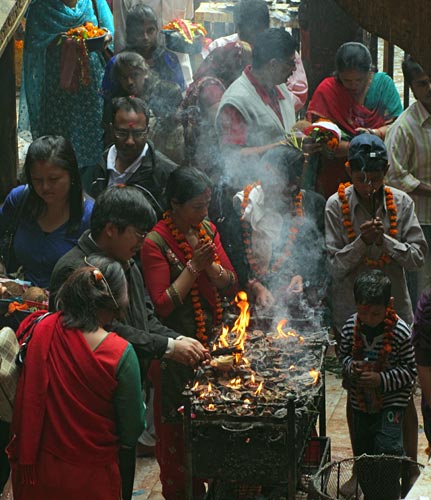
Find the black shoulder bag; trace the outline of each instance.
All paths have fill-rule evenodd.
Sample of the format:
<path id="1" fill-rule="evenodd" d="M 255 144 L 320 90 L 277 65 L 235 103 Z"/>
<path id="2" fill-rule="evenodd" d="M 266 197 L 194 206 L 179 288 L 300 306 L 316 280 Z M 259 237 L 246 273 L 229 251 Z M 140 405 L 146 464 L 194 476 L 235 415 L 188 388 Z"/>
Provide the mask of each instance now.
<path id="1" fill-rule="evenodd" d="M 21 221 L 25 206 L 29 193 L 29 187 L 26 185 L 19 199 L 18 204 L 15 210 L 14 216 L 12 221 L 6 229 L 0 241 L 0 258 L 6 269 L 6 273 L 15 264 L 14 259 L 15 257 L 13 249 L 13 243 L 16 231 Z"/>

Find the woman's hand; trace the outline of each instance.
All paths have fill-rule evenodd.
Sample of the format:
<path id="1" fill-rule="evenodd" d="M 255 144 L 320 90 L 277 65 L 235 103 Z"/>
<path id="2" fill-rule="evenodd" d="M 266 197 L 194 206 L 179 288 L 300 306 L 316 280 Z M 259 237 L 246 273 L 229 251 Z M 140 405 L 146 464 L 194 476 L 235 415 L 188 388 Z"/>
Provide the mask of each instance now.
<path id="1" fill-rule="evenodd" d="M 303 279 L 301 275 L 297 275 L 293 276 L 287 290 L 289 294 L 298 294 L 303 293 Z"/>
<path id="2" fill-rule="evenodd" d="M 255 299 L 256 307 L 266 310 L 272 307 L 275 301 L 275 300 L 272 294 L 265 286 L 258 282 L 253 284 L 252 291 L 255 295 Z"/>
<path id="3" fill-rule="evenodd" d="M 208 242 L 197 246 L 194 250 L 193 256 L 191 262 L 193 267 L 196 271 L 200 272 L 209 267 L 213 263 L 215 255 L 215 246 L 212 242 Z"/>
<path id="4" fill-rule="evenodd" d="M 107 32 L 104 38 L 104 48 L 105 48 L 112 42 L 113 38 L 111 33 L 109 32 Z"/>

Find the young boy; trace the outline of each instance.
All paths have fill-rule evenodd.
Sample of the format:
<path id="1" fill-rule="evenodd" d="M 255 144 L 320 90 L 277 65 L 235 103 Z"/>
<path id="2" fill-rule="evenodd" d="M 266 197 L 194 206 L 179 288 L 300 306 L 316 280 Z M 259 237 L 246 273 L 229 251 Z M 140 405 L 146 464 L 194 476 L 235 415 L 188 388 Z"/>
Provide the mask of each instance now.
<path id="1" fill-rule="evenodd" d="M 413 348 L 410 341 L 410 330 L 406 323 L 397 315 L 392 307 L 391 280 L 380 270 L 370 270 L 359 275 L 355 281 L 353 289 L 357 312 L 348 319 L 342 330 L 339 355 L 349 387 L 351 406 L 353 410 L 353 449 L 355 457 L 365 453 L 373 455 L 381 454 L 400 455 L 404 454 L 403 443 L 403 422 L 405 410 L 411 397 L 416 375 L 416 368 Z M 399 498 L 396 490 L 399 486 L 398 480 L 382 484 L 381 500 Z M 358 466 L 358 476 L 366 498 L 368 488 L 374 488 L 374 495 L 379 481 L 373 483 L 370 469 L 365 475 L 368 479 L 363 478 Z M 376 477 L 378 467 L 372 471 L 372 476 Z"/>
<path id="2" fill-rule="evenodd" d="M 346 320 L 355 310 L 355 305 L 352 286 L 355 278 L 366 269 L 381 268 L 391 279 L 396 309 L 401 318 L 409 324 L 413 322 L 413 313 L 405 277 L 405 270 L 417 270 L 423 265 L 427 249 L 425 238 L 415 213 L 414 203 L 407 194 L 399 190 L 385 185 L 384 177 L 388 169 L 388 158 L 386 148 L 383 141 L 375 135 L 365 133 L 354 137 L 350 143 L 346 168 L 353 185 L 340 185 L 338 191 L 328 199 L 325 210 L 325 236 L 330 270 L 333 280 L 331 296 L 333 315 L 333 326 L 339 333 Z"/>

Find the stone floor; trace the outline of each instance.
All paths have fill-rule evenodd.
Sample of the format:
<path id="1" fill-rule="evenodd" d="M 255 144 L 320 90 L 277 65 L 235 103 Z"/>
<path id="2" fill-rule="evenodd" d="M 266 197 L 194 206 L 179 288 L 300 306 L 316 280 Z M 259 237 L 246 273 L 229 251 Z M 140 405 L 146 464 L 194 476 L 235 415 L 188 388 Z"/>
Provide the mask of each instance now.
<path id="1" fill-rule="evenodd" d="M 331 439 L 331 460 L 338 461 L 352 456 L 348 431 L 345 415 L 346 392 L 341 387 L 341 381 L 335 374 L 327 371 L 326 376 L 326 401 L 327 423 L 327 434 Z M 161 485 L 158 477 L 159 471 L 157 463 L 154 458 L 139 458 L 137 461 L 137 471 L 135 481 L 134 499 L 139 500 L 164 500 L 161 491 Z M 421 422 L 420 407 L 420 398 L 416 395 L 415 400 L 418 411 L 420 425 L 419 430 L 418 462 L 425 464 L 427 458 L 424 451 L 426 446 L 426 440 Z M 304 499 L 307 495 L 299 493 L 297 499 Z"/>

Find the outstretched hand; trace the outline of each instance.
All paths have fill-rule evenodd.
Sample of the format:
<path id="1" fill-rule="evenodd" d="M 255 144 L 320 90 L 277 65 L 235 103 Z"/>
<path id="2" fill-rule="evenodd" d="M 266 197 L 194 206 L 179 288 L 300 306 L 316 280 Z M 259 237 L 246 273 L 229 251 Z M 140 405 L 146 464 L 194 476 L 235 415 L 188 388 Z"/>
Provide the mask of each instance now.
<path id="1" fill-rule="evenodd" d="M 202 362 L 210 358 L 209 351 L 196 339 L 188 337 L 183 337 L 180 339 L 174 339 L 174 352 L 168 357 L 182 364 L 193 367 Z"/>

